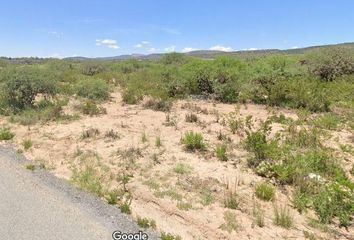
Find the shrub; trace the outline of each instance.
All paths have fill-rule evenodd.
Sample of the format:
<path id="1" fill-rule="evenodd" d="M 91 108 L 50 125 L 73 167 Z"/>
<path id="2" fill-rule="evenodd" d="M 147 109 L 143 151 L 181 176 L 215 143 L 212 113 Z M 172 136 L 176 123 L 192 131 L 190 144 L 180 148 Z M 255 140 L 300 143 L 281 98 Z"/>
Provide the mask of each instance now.
<path id="1" fill-rule="evenodd" d="M 182 142 L 186 147 L 187 150 L 192 151 L 201 150 L 205 150 L 206 148 L 206 144 L 204 143 L 203 136 L 199 133 L 194 133 L 193 131 L 189 131 L 188 133 L 187 131 L 182 139 Z"/>
<path id="2" fill-rule="evenodd" d="M 160 146 L 161 148 L 162 144 L 161 138 L 159 135 L 157 138 L 156 136 L 155 142 L 155 146 L 159 148 Z"/>
<path id="3" fill-rule="evenodd" d="M 240 133 L 240 131 L 244 129 L 244 124 L 242 119 L 238 119 L 236 118 L 236 114 L 237 113 L 233 112 L 228 116 L 227 121 L 228 125 L 230 129 L 233 134 L 238 133 L 236 132 Z"/>
<path id="4" fill-rule="evenodd" d="M 173 235 L 169 233 L 164 233 L 163 231 L 161 234 L 161 240 L 182 240 L 182 239 L 181 237 L 177 235 Z"/>
<path id="5" fill-rule="evenodd" d="M 181 174 L 181 175 L 185 174 L 189 174 L 191 173 L 193 169 L 190 165 L 180 163 L 176 165 L 174 169 L 174 172 L 178 173 L 176 174 Z"/>
<path id="6" fill-rule="evenodd" d="M 321 128 L 331 130 L 336 130 L 341 121 L 341 118 L 337 115 L 333 113 L 326 113 L 314 120 L 314 126 Z"/>
<path id="7" fill-rule="evenodd" d="M 10 140 L 16 135 L 12 133 L 9 128 L 3 127 L 1 127 L 0 130 L 0 140 Z"/>
<path id="8" fill-rule="evenodd" d="M 45 71 L 36 68 L 30 67 L 21 67 L 12 69 L 3 75 L 4 81 L 3 96 L 7 103 L 10 108 L 14 111 L 20 111 L 28 107 L 34 106 L 33 105 L 36 97 L 40 94 L 45 97 L 49 97 L 54 95 L 56 91 L 56 81 L 53 75 Z"/>
<path id="9" fill-rule="evenodd" d="M 224 205 L 226 208 L 233 209 L 237 209 L 239 205 L 239 199 L 238 194 L 234 191 L 229 190 L 225 193 L 224 200 Z"/>
<path id="10" fill-rule="evenodd" d="M 224 219 L 225 223 L 220 226 L 221 229 L 229 232 L 230 234 L 233 231 L 238 231 L 240 228 L 240 226 L 236 220 L 236 214 L 229 211 L 226 211 L 224 214 Z"/>
<path id="11" fill-rule="evenodd" d="M 321 223 L 330 223 L 334 216 L 338 217 L 341 225 L 346 227 L 350 225 L 351 219 L 354 213 L 354 197 L 352 194 L 351 190 L 347 188 L 336 183 L 331 183 L 327 188 L 316 195 L 313 202 L 314 208 L 318 216 Z"/>
<path id="12" fill-rule="evenodd" d="M 293 194 L 292 198 L 292 202 L 294 207 L 295 208 L 301 213 L 303 213 L 309 205 L 310 203 L 310 196 L 309 198 L 308 194 L 304 193 L 298 189 L 296 189 Z"/>
<path id="13" fill-rule="evenodd" d="M 82 74 L 89 76 L 92 76 L 101 72 L 104 70 L 103 66 L 98 64 L 88 63 L 90 64 L 85 64 L 82 68 Z"/>
<path id="14" fill-rule="evenodd" d="M 121 212 L 127 214 L 131 214 L 131 207 L 130 209 L 131 202 L 128 200 L 124 202 L 120 207 Z"/>
<path id="15" fill-rule="evenodd" d="M 185 117 L 185 121 L 187 122 L 194 123 L 198 121 L 198 117 L 197 115 L 193 113 L 188 113 L 190 114 L 186 114 Z"/>
<path id="16" fill-rule="evenodd" d="M 92 116 L 101 114 L 105 114 L 106 113 L 106 109 L 101 107 L 98 107 L 94 101 L 90 100 L 88 100 L 80 106 L 80 108 L 83 114 Z"/>
<path id="17" fill-rule="evenodd" d="M 310 60 L 310 69 L 314 74 L 318 76 L 323 80 L 327 81 L 331 81 L 340 76 L 347 74 L 354 74 L 354 59 L 349 49 L 349 51 L 343 47 L 334 47 L 336 48 L 331 48 L 318 51 L 309 56 Z"/>
<path id="18" fill-rule="evenodd" d="M 156 99 L 150 98 L 144 103 L 144 107 L 150 109 L 152 109 L 156 111 L 169 112 L 171 110 L 172 104 L 170 101 L 161 99 Z"/>
<path id="19" fill-rule="evenodd" d="M 156 222 L 154 220 L 150 220 L 146 218 L 141 218 L 139 215 L 137 218 L 137 224 L 141 227 L 145 229 L 150 227 L 155 228 L 156 228 Z"/>
<path id="20" fill-rule="evenodd" d="M 107 100 L 109 97 L 109 87 L 107 83 L 104 80 L 92 78 L 84 78 L 77 83 L 75 87 L 76 92 L 79 96 L 87 98 L 93 100 Z"/>
<path id="21" fill-rule="evenodd" d="M 174 53 L 169 53 L 164 55 L 161 60 L 162 63 L 166 65 L 177 64 L 175 65 L 180 65 L 186 63 L 187 59 L 186 55 L 185 55 L 181 53 L 172 52 Z"/>
<path id="22" fill-rule="evenodd" d="M 245 144 L 246 150 L 251 151 L 253 154 L 254 152 L 255 159 L 257 160 L 253 165 L 257 166 L 259 163 L 261 161 L 266 159 L 266 155 L 267 145 L 266 135 L 261 131 L 257 131 L 255 132 L 251 132 L 247 134 L 247 138 L 245 140 Z"/>
<path id="23" fill-rule="evenodd" d="M 141 99 L 142 101 L 143 96 L 139 91 L 135 89 L 132 89 L 128 88 L 130 89 L 125 89 L 123 90 L 122 99 L 124 103 L 129 104 L 137 104 Z"/>
<path id="24" fill-rule="evenodd" d="M 98 133 L 100 133 L 98 129 L 94 128 L 89 128 L 91 129 L 84 130 L 81 135 L 81 139 L 85 139 L 94 137 L 98 135 L 100 134 Z"/>
<path id="25" fill-rule="evenodd" d="M 275 190 L 273 186 L 269 184 L 265 183 L 259 183 L 261 184 L 257 184 L 255 190 L 256 196 L 260 199 L 267 201 L 270 201 L 274 199 L 275 194 Z"/>
<path id="26" fill-rule="evenodd" d="M 29 139 L 25 140 L 22 142 L 22 144 L 25 150 L 27 150 L 31 148 L 33 144 L 33 142 Z"/>
<path id="27" fill-rule="evenodd" d="M 274 224 L 278 226 L 280 226 L 287 229 L 291 228 L 293 225 L 293 219 L 291 215 L 290 214 L 289 209 L 285 206 L 279 208 L 276 204 L 274 207 L 274 213 L 275 215 L 274 220 Z"/>
<path id="28" fill-rule="evenodd" d="M 110 131 L 106 131 L 105 136 L 107 138 L 115 139 L 119 139 L 120 137 L 118 133 L 119 132 L 117 132 L 112 129 L 108 130 Z"/>
<path id="29" fill-rule="evenodd" d="M 101 179 L 101 175 L 95 167 L 91 165 L 85 165 L 83 169 L 74 169 L 72 177 L 72 181 L 76 184 L 82 189 L 95 194 L 100 197 L 103 196 L 104 191 Z"/>
<path id="30" fill-rule="evenodd" d="M 118 200 L 118 198 L 120 194 L 118 190 L 112 190 L 114 191 L 109 191 L 107 194 L 106 199 L 108 203 L 108 204 L 113 205 L 117 204 Z"/>
<path id="31" fill-rule="evenodd" d="M 219 160 L 223 161 L 227 161 L 228 159 L 227 154 L 226 152 L 227 148 L 225 144 L 220 144 L 219 146 L 218 144 L 215 150 L 216 155 Z"/>

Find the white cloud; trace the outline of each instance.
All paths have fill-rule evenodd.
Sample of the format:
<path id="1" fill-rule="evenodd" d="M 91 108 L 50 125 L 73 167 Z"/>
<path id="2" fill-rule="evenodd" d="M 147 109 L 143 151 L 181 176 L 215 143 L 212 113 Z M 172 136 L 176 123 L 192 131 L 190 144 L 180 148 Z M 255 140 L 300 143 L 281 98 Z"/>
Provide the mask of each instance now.
<path id="1" fill-rule="evenodd" d="M 119 49 L 119 46 L 117 45 L 108 45 L 109 48 L 115 49 Z"/>
<path id="2" fill-rule="evenodd" d="M 141 41 L 141 42 L 135 45 L 134 47 L 137 48 L 141 48 L 145 47 L 151 43 L 147 41 Z"/>
<path id="3" fill-rule="evenodd" d="M 64 34 L 62 32 L 54 31 L 48 31 L 48 34 L 58 38 L 61 38 Z"/>
<path id="4" fill-rule="evenodd" d="M 176 48 L 177 47 L 173 45 L 169 47 L 167 47 L 163 50 L 166 52 L 175 52 Z"/>
<path id="5" fill-rule="evenodd" d="M 294 46 L 290 48 L 294 49 L 298 49 L 300 47 L 296 46 Z"/>
<path id="6" fill-rule="evenodd" d="M 185 53 L 193 51 L 196 51 L 200 49 L 195 48 L 187 47 L 181 50 L 183 51 L 181 52 Z"/>
<path id="7" fill-rule="evenodd" d="M 148 48 L 147 50 L 149 53 L 153 53 L 156 52 L 156 48 L 150 47 L 152 48 Z"/>
<path id="8" fill-rule="evenodd" d="M 106 46 L 113 49 L 119 49 L 119 46 L 117 45 L 117 41 L 113 39 L 96 39 L 96 45 L 99 46 Z"/>
<path id="9" fill-rule="evenodd" d="M 208 49 L 211 50 L 218 51 L 229 52 L 234 51 L 234 49 L 230 47 L 226 47 L 221 45 L 216 45 Z"/>
<path id="10" fill-rule="evenodd" d="M 255 51 L 259 49 L 256 48 L 249 48 L 245 49 L 242 49 L 242 51 Z"/>

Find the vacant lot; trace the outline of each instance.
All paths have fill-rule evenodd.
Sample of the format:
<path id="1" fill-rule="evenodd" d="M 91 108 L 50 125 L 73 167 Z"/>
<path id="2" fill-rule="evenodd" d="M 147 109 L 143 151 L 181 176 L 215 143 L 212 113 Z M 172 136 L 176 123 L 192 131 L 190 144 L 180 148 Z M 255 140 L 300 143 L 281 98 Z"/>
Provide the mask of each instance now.
<path id="1" fill-rule="evenodd" d="M 124 212 L 132 215 L 141 227 L 152 227 L 163 233 L 164 239 L 334 239 L 350 239 L 354 234 L 353 220 L 354 206 L 354 138 L 353 131 L 354 61 L 346 49 L 324 49 L 307 53 L 292 55 L 273 55 L 240 59 L 222 57 L 215 60 L 192 59 L 178 54 L 171 54 L 158 61 L 98 62 L 73 62 L 46 60 L 35 63 L 1 61 L 2 79 L 0 137 L 4 142 L 12 141 L 34 164 L 27 169 L 45 168 L 117 206 Z"/>

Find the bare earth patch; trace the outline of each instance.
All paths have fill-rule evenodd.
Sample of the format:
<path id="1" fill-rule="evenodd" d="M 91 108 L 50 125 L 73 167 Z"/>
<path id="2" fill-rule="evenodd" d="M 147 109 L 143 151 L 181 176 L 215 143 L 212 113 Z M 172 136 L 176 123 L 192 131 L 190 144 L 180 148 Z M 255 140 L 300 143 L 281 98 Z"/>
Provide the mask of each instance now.
<path id="1" fill-rule="evenodd" d="M 137 105 L 123 105 L 120 93 L 116 92 L 112 96 L 111 101 L 102 105 L 108 113 L 97 116 L 83 116 L 78 120 L 66 123 L 51 123 L 40 125 L 25 126 L 10 124 L 3 118 L 0 123 L 6 123 L 16 135 L 13 141 L 21 148 L 24 139 L 31 139 L 33 146 L 23 153 L 28 157 L 41 163 L 58 176 L 70 180 L 74 169 L 85 164 L 87 154 L 98 163 L 93 166 L 101 171 L 103 184 L 110 189 L 122 189 L 123 183 L 132 196 L 131 209 L 133 217 L 142 217 L 154 220 L 158 230 L 178 235 L 185 239 L 303 239 L 312 232 L 319 239 L 332 239 L 334 236 L 339 239 L 350 239 L 354 234 L 354 227 L 336 229 L 337 235 L 308 226 L 309 219 L 314 217 L 312 210 L 301 214 L 294 209 L 290 198 L 292 189 L 285 187 L 276 188 L 275 200 L 267 202 L 256 198 L 254 190 L 256 183 L 266 181 L 248 167 L 246 159 L 249 154 L 243 147 L 241 141 L 245 137 L 237 133 L 233 134 L 227 124 L 223 124 L 224 116 L 236 110 L 234 105 L 215 103 L 202 100 L 186 100 L 175 102 L 169 114 L 144 108 L 143 104 Z M 187 131 L 202 133 L 207 151 L 188 152 L 181 143 L 181 139 Z M 239 116 L 244 117 L 250 114 L 256 122 L 264 121 L 271 113 L 265 106 L 248 104 L 240 106 Z M 293 219 L 293 226 L 289 229 L 274 225 L 274 205 L 287 206 Z M 353 136 L 351 132 L 343 130 L 333 134 L 337 137 L 327 143 L 338 148 L 338 142 L 353 146 Z M 227 161 L 220 161 L 214 154 L 216 146 L 227 141 Z M 238 203 L 235 209 L 225 208 L 224 199 L 229 192 L 236 193 Z M 297 119 L 294 111 L 278 109 L 276 113 L 282 113 L 287 117 Z M 186 122 L 186 114 L 197 114 L 197 121 Z M 349 153 L 346 157 L 348 171 L 354 160 Z M 264 226 L 259 226 L 260 218 L 254 213 L 257 208 L 261 213 Z M 273 124 L 272 133 L 282 129 L 282 124 Z M 227 216 L 234 216 L 225 212 L 230 212 L 235 215 L 235 223 L 228 222 Z M 131 176 L 124 184 L 121 176 Z M 219 140 L 223 135 L 227 140 Z M 69 104 L 67 111 L 72 112 Z"/>

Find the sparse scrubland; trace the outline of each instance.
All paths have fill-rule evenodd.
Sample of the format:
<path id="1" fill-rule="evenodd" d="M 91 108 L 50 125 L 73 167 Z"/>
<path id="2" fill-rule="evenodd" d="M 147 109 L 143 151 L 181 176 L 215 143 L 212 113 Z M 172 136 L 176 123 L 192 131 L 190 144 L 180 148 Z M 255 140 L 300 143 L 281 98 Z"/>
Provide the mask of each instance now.
<path id="1" fill-rule="evenodd" d="M 195 58 L 174 52 L 156 60 L 86 61 L 39 59 L 0 59 L 0 143 L 12 142 L 34 163 L 26 168 L 34 171 L 38 165 L 119 207 L 123 213 L 131 214 L 142 228 L 151 227 L 162 233 L 163 239 L 353 239 L 354 232 L 354 49 L 347 45 L 340 47 L 315 48 L 300 52 L 242 57 L 238 56 L 219 56 L 214 59 Z"/>

